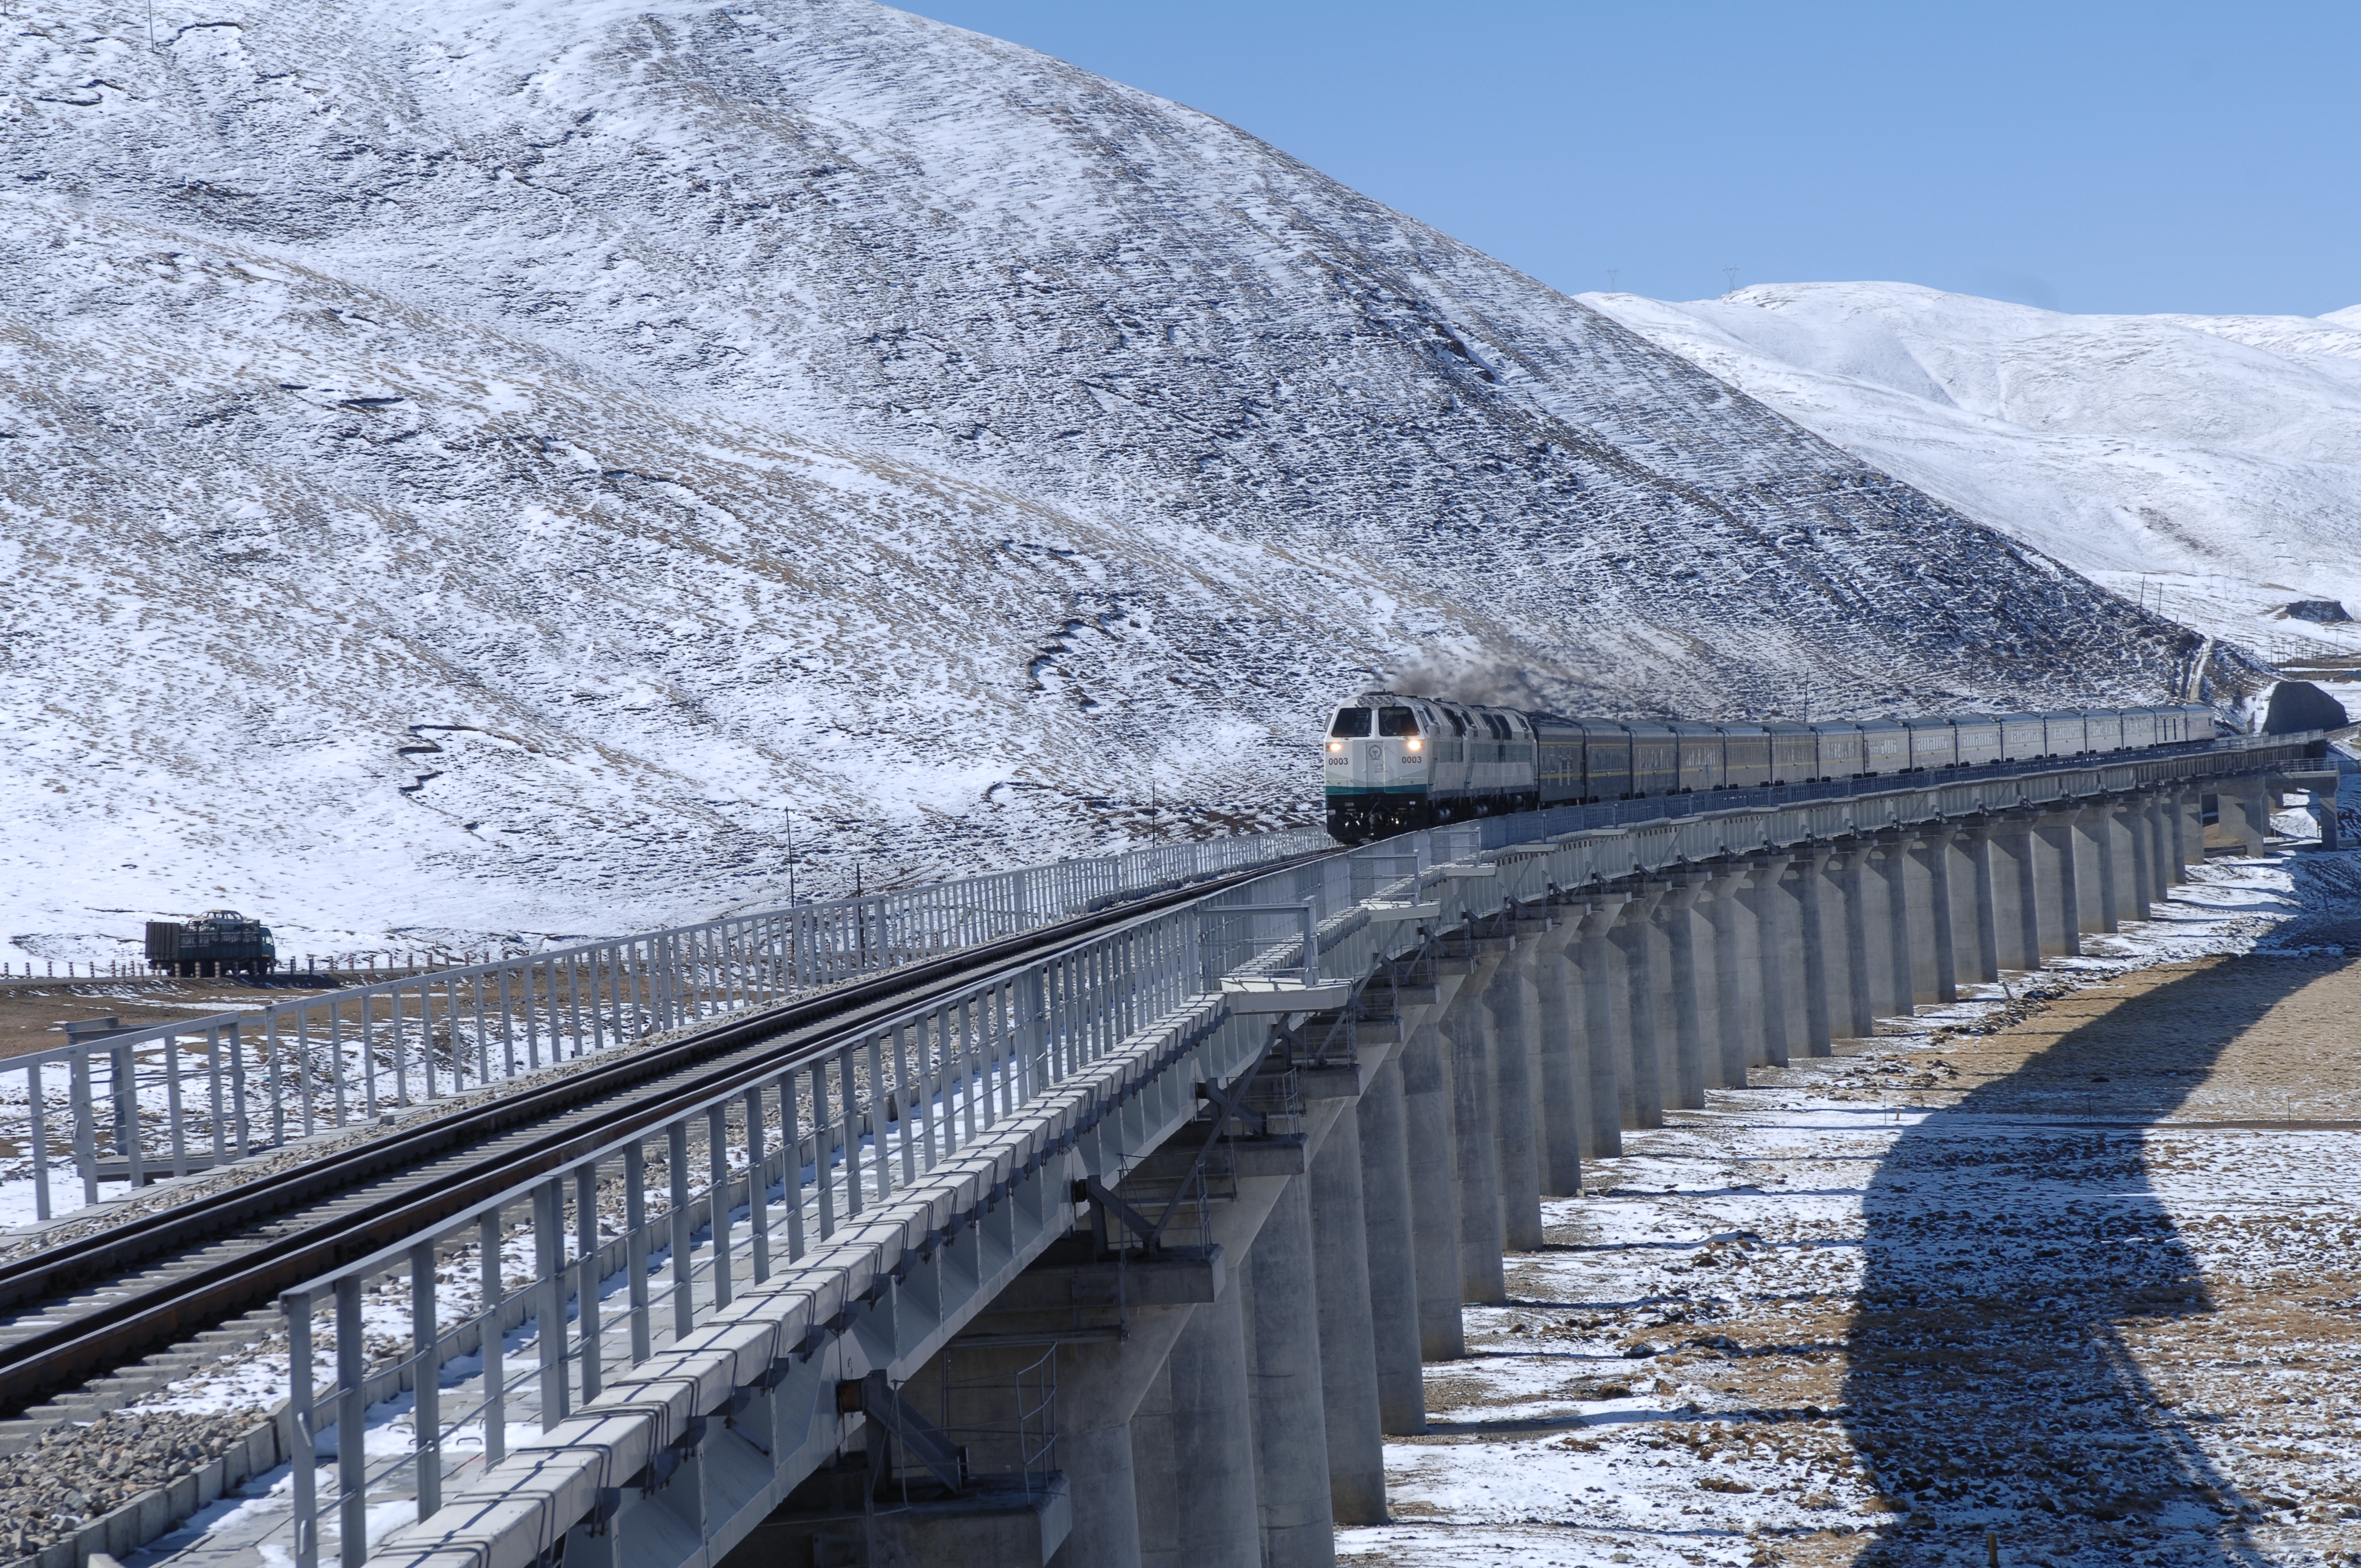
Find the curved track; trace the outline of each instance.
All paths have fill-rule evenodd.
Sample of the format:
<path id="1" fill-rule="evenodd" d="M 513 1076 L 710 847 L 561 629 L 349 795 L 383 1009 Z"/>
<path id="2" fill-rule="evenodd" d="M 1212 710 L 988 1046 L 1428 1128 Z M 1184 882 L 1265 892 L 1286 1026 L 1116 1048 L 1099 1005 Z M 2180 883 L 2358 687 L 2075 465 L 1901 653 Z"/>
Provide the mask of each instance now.
<path id="1" fill-rule="evenodd" d="M 424 1228 L 620 1135 L 667 1120 L 678 1107 L 766 1077 L 873 1019 L 1167 908 L 1301 862 L 1313 855 L 1275 861 L 1120 905 L 1042 929 L 902 967 L 785 1003 L 730 1016 L 672 1043 L 604 1062 L 583 1058 L 581 1071 L 137 1219 L 0 1267 L 0 1309 L 15 1309 L 0 1326 L 0 1417 L 17 1415 L 38 1401 L 273 1300 L 280 1291 Z"/>

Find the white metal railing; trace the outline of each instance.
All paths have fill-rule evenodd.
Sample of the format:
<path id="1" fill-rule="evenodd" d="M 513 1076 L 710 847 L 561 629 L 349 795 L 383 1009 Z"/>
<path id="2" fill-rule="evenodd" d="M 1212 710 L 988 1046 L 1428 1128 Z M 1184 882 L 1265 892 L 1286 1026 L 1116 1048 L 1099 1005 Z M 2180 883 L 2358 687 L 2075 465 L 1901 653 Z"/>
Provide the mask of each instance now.
<path id="1" fill-rule="evenodd" d="M 868 1218 L 899 1239 L 944 1223 L 934 1178 L 977 1141 L 1071 1111 L 1060 1091 L 1117 1060 L 1150 1074 L 1181 1059 L 1141 1058 L 1183 1017 L 1223 1027 L 1224 981 L 1298 985 L 1324 997 L 1324 975 L 1357 981 L 1435 931 L 1519 900 L 1695 860 L 1782 847 L 1894 823 L 2004 808 L 2254 766 L 2227 748 L 2221 753 L 1693 816 L 1598 831 L 1544 811 L 1404 835 L 1263 877 L 1134 923 L 866 1025 L 858 1036 L 760 1069 L 659 1124 L 633 1132 L 283 1296 L 291 1349 L 287 1419 L 295 1507 L 279 1547 L 310 1568 L 326 1552 L 351 1565 L 366 1561 L 370 1515 L 412 1499 L 423 1519 L 455 1486 L 490 1486 L 515 1419 L 550 1433 L 571 1414 L 596 1416 L 610 1384 L 629 1414 L 642 1365 L 741 1303 L 830 1300 L 827 1281 L 848 1266 L 823 1244 Z M 537 1517 L 517 1527 L 553 1541 L 571 1520 Z M 1436 912 L 1414 922 L 1388 917 L 1405 905 Z M 1455 875 L 1474 861 L 1491 864 L 1492 876 Z"/>
<path id="2" fill-rule="evenodd" d="M 1323 832 L 1310 828 L 1192 841 L 819 904 L 809 904 L 357 986 L 254 1008 L 150 1025 L 18 1056 L 0 1063 L 0 1224 L 49 1220 L 153 1179 L 212 1169 L 287 1144 L 749 1007 L 774 1003 L 831 983 L 1030 930 L 1110 903 L 1332 845 Z"/>
<path id="3" fill-rule="evenodd" d="M 998 1125 L 1028 1116 L 1060 1087 L 1218 985 L 1232 958 L 1302 967 L 1301 909 L 1328 929 L 1356 927 L 1352 855 L 1340 855 L 1143 919 L 879 1021 L 852 1040 L 750 1075 L 660 1124 L 630 1134 L 281 1298 L 290 1329 L 293 1510 L 284 1542 L 300 1568 L 314 1568 L 328 1542 L 345 1564 L 365 1561 L 368 1511 L 391 1498 L 414 1497 L 421 1519 L 434 1512 L 451 1478 L 500 1464 L 511 1420 L 531 1420 L 544 1433 L 598 1398 L 607 1383 L 684 1339 L 741 1296 L 796 1290 L 797 1266 L 843 1228 L 893 1204 Z M 398 1390 L 410 1391 L 410 1442 L 384 1429 Z M 503 1357 L 528 1323 L 526 1364 L 512 1370 Z M 1352 852 L 1374 861 L 1400 859 L 1390 843 Z M 373 1358 L 370 1342 L 406 1344 L 408 1354 Z M 1227 934 L 1210 948 L 1205 932 L 1218 923 Z"/>

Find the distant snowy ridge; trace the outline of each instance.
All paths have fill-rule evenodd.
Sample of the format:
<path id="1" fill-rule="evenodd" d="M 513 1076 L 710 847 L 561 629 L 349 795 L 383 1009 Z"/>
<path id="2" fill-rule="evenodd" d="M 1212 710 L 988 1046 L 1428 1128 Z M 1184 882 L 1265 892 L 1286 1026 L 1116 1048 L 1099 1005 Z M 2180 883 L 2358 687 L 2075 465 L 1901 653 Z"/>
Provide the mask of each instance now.
<path id="1" fill-rule="evenodd" d="M 0 690 L 13 721 L 0 739 L 0 934 L 21 954 L 112 956 L 148 916 L 229 904 L 272 919 L 296 950 L 609 932 L 780 899 L 792 833 L 808 891 L 1073 852 L 1147 834 L 1150 791 L 1203 831 L 1300 814 L 1318 789 L 1310 738 L 1334 696 L 1404 673 L 1575 708 L 1703 715 L 2158 699 L 2193 640 L 1865 464 L 1638 334 L 1209 118 L 1034 53 L 856 0 L 725 5 L 254 3 L 233 16 L 159 0 L 152 51 L 143 17 L 34 0 L 0 42 Z"/>
<path id="2" fill-rule="evenodd" d="M 2320 317 L 2071 315 L 1891 282 L 1750 286 L 1720 300 L 1673 304 L 1624 294 L 1583 296 L 1584 301 L 1862 458 L 1962 511 L 2194 628 L 2286 659 L 2361 653 L 2361 630 L 2287 621 L 2284 606 L 2305 599 L 2338 600 L 2361 616 L 2361 305 Z"/>

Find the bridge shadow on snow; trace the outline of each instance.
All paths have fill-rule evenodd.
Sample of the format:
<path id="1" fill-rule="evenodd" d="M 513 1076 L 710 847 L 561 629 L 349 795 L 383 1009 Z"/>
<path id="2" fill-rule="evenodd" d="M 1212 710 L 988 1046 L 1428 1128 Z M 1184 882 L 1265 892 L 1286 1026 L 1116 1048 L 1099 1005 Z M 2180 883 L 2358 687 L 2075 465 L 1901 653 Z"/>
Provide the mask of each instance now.
<path id="1" fill-rule="evenodd" d="M 1864 1285 L 1850 1329 L 1843 1419 L 1887 1494 L 1911 1506 L 1878 1530 L 1855 1561 L 1864 1568 L 1986 1560 L 1984 1532 L 1996 1530 L 2014 1563 L 2125 1562 L 2144 1549 L 2174 1564 L 2262 1564 L 2239 1513 L 2244 1501 L 2191 1438 L 2190 1420 L 2163 1405 L 2125 1344 L 2125 1324 L 2212 1311 L 2199 1266 L 2147 1178 L 2140 1125 L 2172 1115 L 2236 1036 L 2290 993 L 2345 962 L 2336 957 L 2255 955 L 2168 983 L 2070 1031 L 2014 1072 L 1905 1133 L 1880 1165 L 1865 1194 Z M 2258 966 L 2232 988 L 2220 982 L 2231 965 Z M 2082 1122 L 2045 1127 L 2025 1118 L 2047 1115 Z"/>

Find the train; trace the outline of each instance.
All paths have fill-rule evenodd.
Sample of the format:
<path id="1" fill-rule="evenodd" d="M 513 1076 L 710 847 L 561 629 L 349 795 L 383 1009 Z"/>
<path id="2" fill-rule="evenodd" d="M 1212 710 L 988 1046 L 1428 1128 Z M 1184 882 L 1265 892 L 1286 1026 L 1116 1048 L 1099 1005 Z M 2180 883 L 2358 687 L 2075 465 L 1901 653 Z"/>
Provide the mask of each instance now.
<path id="1" fill-rule="evenodd" d="M 1324 817 L 1329 835 L 1346 844 L 1455 821 L 1553 806 L 1756 787 L 1935 773 L 1988 763 L 2105 754 L 2213 738 L 2213 710 L 2204 704 L 2041 713 L 1914 717 L 1840 722 L 1655 723 L 1580 718 L 1388 692 L 1370 692 L 1335 708 L 1324 743 Z"/>
<path id="2" fill-rule="evenodd" d="M 230 909 L 206 911 L 196 919 L 187 923 L 150 921 L 146 926 L 146 957 L 150 969 L 168 975 L 223 977 L 240 975 L 251 978 L 269 977 L 277 967 L 275 939 L 269 927 Z"/>

